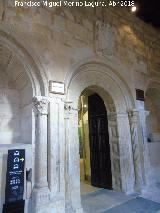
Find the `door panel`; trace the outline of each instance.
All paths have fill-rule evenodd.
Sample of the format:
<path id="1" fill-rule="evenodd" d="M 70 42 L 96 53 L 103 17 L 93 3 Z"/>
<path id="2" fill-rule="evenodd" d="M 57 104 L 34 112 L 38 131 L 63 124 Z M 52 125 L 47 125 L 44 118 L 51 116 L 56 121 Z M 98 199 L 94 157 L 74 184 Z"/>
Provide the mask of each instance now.
<path id="1" fill-rule="evenodd" d="M 88 112 L 89 128 L 90 150 L 91 173 L 91 184 L 94 186 L 98 187 L 111 189 L 112 187 L 112 176 L 111 171 L 110 150 L 109 141 L 108 126 L 107 113 L 103 100 L 96 94 L 94 94 L 88 97 Z"/>

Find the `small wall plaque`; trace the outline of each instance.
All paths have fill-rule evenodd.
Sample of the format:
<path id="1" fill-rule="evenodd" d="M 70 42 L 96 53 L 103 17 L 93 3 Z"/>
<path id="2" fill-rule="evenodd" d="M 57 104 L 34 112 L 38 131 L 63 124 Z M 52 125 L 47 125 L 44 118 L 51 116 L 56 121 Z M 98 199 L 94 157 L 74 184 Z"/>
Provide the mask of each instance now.
<path id="1" fill-rule="evenodd" d="M 65 84 L 63 82 L 51 81 L 49 83 L 49 89 L 50 93 L 59 94 L 60 94 L 64 95 L 65 93 Z"/>

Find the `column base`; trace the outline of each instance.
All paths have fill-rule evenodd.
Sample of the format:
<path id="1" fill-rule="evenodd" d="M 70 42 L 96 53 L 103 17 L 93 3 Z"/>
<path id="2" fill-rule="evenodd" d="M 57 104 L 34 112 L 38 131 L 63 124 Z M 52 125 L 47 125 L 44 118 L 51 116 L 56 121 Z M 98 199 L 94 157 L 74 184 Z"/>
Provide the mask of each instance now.
<path id="1" fill-rule="evenodd" d="M 37 189 L 39 188 L 37 188 L 33 189 L 32 196 L 32 209 L 33 211 L 31 212 L 36 213 L 49 213 L 50 211 L 48 209 L 48 205 L 50 202 L 50 192 L 48 188 L 49 187 L 46 187 L 42 188 Z"/>
<path id="2" fill-rule="evenodd" d="M 138 194 L 142 194 L 143 190 L 145 187 L 143 184 L 139 185 L 137 185 L 139 184 L 135 185 L 135 192 Z"/>
<path id="3" fill-rule="evenodd" d="M 85 213 L 85 212 L 82 207 L 78 209 L 77 208 L 75 212 L 78 213 Z"/>
<path id="4" fill-rule="evenodd" d="M 75 209 L 71 206 L 73 205 L 67 205 L 66 209 L 65 207 L 65 212 L 68 213 L 85 213 L 85 212 L 82 207 Z"/>

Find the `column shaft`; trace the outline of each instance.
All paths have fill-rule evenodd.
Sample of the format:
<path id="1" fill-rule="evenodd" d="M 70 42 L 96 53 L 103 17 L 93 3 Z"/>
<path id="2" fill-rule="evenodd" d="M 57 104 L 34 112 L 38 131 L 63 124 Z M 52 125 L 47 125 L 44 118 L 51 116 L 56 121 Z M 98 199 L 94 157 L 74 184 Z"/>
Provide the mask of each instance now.
<path id="1" fill-rule="evenodd" d="M 35 187 L 38 188 L 46 187 L 48 186 L 47 177 L 47 115 L 45 114 L 40 114 L 40 112 L 37 116 L 37 129 L 36 136 L 35 157 Z"/>
<path id="2" fill-rule="evenodd" d="M 137 111 L 133 111 L 129 113 L 129 119 L 131 135 L 132 148 L 133 158 L 134 167 L 135 179 L 135 190 L 140 192 L 142 187 L 143 180 L 142 179 L 142 172 L 141 161 L 140 150 L 140 146 L 138 134 L 138 113 Z"/>
<path id="3" fill-rule="evenodd" d="M 38 96 L 33 98 L 33 102 L 35 114 L 36 128 L 35 127 L 36 132 L 35 151 L 35 183 L 32 196 L 32 212 L 35 213 L 40 213 L 44 212 L 49 213 L 48 207 L 47 209 L 50 199 L 50 192 L 48 186 L 48 176 L 47 172 L 48 166 L 48 125 L 47 127 L 48 120 L 47 116 L 48 112 L 48 104 L 49 102 L 47 97 Z"/>

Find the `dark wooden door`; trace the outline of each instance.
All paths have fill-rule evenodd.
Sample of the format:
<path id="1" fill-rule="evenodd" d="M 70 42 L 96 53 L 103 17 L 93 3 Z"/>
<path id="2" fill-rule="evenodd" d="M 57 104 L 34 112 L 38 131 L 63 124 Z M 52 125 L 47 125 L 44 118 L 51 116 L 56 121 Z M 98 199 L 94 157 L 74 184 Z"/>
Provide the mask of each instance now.
<path id="1" fill-rule="evenodd" d="M 108 127 L 107 112 L 103 101 L 99 95 L 95 93 L 95 94 L 92 95 L 88 97 L 88 112 L 89 128 L 90 150 L 91 175 L 91 185 L 102 188 L 112 189 L 112 177 L 111 170 L 110 151 L 109 138 Z"/>

